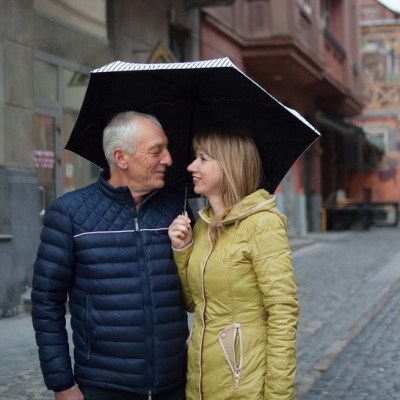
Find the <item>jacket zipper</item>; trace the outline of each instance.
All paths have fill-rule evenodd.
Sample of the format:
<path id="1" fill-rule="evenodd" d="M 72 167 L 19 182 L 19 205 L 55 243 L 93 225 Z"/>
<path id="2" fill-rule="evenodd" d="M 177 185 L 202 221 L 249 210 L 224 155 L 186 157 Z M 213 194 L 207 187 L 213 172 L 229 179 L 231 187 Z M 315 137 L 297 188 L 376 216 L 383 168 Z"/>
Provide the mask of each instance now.
<path id="1" fill-rule="evenodd" d="M 150 388 L 152 387 L 153 381 L 153 366 L 154 358 L 152 342 L 153 340 L 153 336 L 152 317 L 148 315 L 151 311 L 151 297 L 150 295 L 148 278 L 146 272 L 146 271 L 142 249 L 142 241 L 138 216 L 136 215 L 133 220 L 138 243 L 137 249 L 140 268 L 141 279 L 143 286 L 144 303 L 148 306 L 148 312 L 145 313 L 146 317 L 146 325 L 148 333 L 147 337 L 148 339 L 148 345 L 149 353 L 151 353 L 148 366 L 148 375 L 151 377 L 150 382 Z M 151 400 L 152 396 L 151 389 L 149 389 L 148 395 L 148 399 Z"/>
<path id="2" fill-rule="evenodd" d="M 236 343 L 236 339 L 238 336 L 239 344 L 239 363 L 237 366 L 235 361 L 234 369 L 233 374 L 234 372 L 235 379 L 236 389 L 239 389 L 240 383 L 240 372 L 242 367 L 243 359 L 243 342 L 241 329 L 240 324 L 235 324 L 235 336 L 234 334 L 235 339 L 235 343 Z"/>
<path id="3" fill-rule="evenodd" d="M 208 233 L 208 238 L 210 246 L 210 249 L 208 254 L 204 262 L 202 272 L 202 278 L 201 276 L 202 282 L 202 297 L 203 301 L 202 320 L 202 329 L 200 346 L 199 367 L 200 374 L 199 377 L 199 400 L 202 400 L 202 351 L 203 343 L 205 328 L 205 317 L 206 300 L 205 296 L 204 277 L 206 266 L 211 255 L 213 249 L 211 240 L 209 234 L 209 230 Z"/>

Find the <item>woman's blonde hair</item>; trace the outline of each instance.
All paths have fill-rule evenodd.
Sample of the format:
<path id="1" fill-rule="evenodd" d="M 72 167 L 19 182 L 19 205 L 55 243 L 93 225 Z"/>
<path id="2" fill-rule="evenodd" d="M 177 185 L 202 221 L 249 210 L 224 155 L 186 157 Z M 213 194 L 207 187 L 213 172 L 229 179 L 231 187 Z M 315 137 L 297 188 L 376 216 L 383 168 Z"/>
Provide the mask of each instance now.
<path id="1" fill-rule="evenodd" d="M 253 139 L 244 133 L 237 131 L 222 129 L 216 129 L 197 134 L 194 138 L 193 143 L 194 152 L 204 151 L 211 158 L 217 161 L 222 171 L 222 176 L 220 185 L 221 189 L 221 195 L 220 200 L 223 211 L 220 216 L 215 216 L 211 222 L 210 229 L 212 241 L 215 243 L 221 233 L 222 229 L 221 222 L 231 209 L 246 196 L 257 190 L 260 186 L 262 175 L 262 167 L 259 153 Z"/>

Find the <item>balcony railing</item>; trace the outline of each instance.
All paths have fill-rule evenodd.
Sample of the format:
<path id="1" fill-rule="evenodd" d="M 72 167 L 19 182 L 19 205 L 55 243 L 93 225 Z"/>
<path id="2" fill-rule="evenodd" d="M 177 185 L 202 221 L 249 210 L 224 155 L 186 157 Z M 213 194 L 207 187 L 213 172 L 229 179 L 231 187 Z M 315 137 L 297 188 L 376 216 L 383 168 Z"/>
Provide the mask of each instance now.
<path id="1" fill-rule="evenodd" d="M 328 30 L 324 30 L 324 52 L 325 68 L 334 79 L 339 82 L 343 85 L 346 85 L 346 72 L 345 68 L 346 52 L 344 49 L 334 37 Z"/>
<path id="2" fill-rule="evenodd" d="M 214 6 L 228 6 L 232 5 L 235 1 L 236 0 L 185 0 L 185 1 L 187 8 L 196 8 Z"/>

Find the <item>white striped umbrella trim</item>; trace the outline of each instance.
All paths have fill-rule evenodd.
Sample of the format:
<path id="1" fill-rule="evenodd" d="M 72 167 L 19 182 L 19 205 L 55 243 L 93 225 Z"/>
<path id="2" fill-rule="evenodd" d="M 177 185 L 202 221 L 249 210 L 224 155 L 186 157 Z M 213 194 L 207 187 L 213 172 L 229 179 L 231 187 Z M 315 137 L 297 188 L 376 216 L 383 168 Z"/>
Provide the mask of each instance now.
<path id="1" fill-rule="evenodd" d="M 120 61 L 116 61 L 96 69 L 91 72 L 93 73 L 114 72 L 125 71 L 148 70 L 180 69 L 212 68 L 219 67 L 232 67 L 237 68 L 227 56 L 225 58 L 201 61 L 191 62 L 163 63 L 131 63 Z"/>
<path id="2" fill-rule="evenodd" d="M 315 127 L 314 127 L 296 111 L 286 106 L 267 92 L 256 82 L 245 74 L 227 57 L 224 58 L 191 62 L 163 63 L 132 63 L 120 61 L 116 61 L 96 69 L 91 72 L 94 73 L 115 72 L 128 71 L 151 70 L 185 69 L 210 68 L 220 68 L 229 67 L 234 68 L 265 92 L 284 108 L 285 108 L 305 124 L 312 129 L 319 135 L 320 134 Z"/>

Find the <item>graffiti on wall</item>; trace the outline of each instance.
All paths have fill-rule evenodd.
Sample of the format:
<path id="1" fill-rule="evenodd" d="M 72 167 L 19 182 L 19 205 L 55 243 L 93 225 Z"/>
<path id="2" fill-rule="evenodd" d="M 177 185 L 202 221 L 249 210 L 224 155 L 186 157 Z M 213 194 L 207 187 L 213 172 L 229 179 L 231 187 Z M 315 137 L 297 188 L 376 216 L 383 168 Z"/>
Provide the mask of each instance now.
<path id="1" fill-rule="evenodd" d="M 394 107 L 400 105 L 400 38 L 392 34 L 385 36 L 366 39 L 362 46 L 362 61 L 365 83 L 364 100 L 368 109 L 375 109 L 384 108 L 389 106 Z"/>

